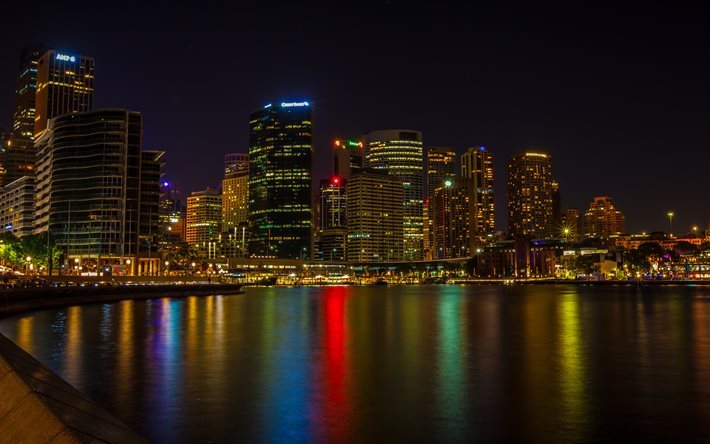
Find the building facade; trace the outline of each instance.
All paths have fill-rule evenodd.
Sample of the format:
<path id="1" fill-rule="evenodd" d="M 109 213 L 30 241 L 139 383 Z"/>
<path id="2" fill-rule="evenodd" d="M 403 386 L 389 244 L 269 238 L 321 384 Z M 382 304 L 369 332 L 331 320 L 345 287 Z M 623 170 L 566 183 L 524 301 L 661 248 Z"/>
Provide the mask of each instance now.
<path id="1" fill-rule="evenodd" d="M 611 198 L 607 196 L 600 196 L 593 199 L 584 215 L 584 236 L 588 238 L 607 238 L 611 236 L 618 236 L 624 234 L 625 228 L 625 220 L 622 211 L 615 206 Z"/>
<path id="2" fill-rule="evenodd" d="M 248 176 L 249 168 L 249 153 L 229 153 L 225 155 L 224 162 L 224 171 L 225 169 L 224 177 L 227 178 L 238 176 Z"/>
<path id="3" fill-rule="evenodd" d="M 477 244 L 486 243 L 490 241 L 495 230 L 494 177 L 493 156 L 489 149 L 483 146 L 469 148 L 461 157 L 461 176 L 471 182 L 471 196 L 474 214 L 471 227 L 473 239 Z"/>
<path id="4" fill-rule="evenodd" d="M 81 263 L 90 262 L 97 266 L 107 264 L 129 265 L 134 271 L 140 248 L 139 239 L 157 228 L 159 208 L 156 190 L 159 196 L 161 162 L 162 152 L 142 152 L 142 119 L 140 113 L 122 109 L 105 109 L 95 111 L 67 114 L 51 119 L 47 128 L 35 142 L 37 151 L 36 176 L 35 233 L 49 231 L 67 258 Z M 148 263 L 157 261 L 149 258 Z M 157 269 L 157 263 L 150 266 Z"/>
<path id="5" fill-rule="evenodd" d="M 34 229 L 34 214 L 35 192 L 34 179 L 30 176 L 24 176 L 3 187 L 0 190 L 0 224 L 4 233 L 11 233 L 18 238 L 32 233 Z"/>
<path id="6" fill-rule="evenodd" d="M 211 243 L 217 239 L 221 233 L 222 211 L 222 197 L 217 189 L 207 187 L 207 189 L 193 192 L 187 197 L 186 218 L 186 241 L 189 245 L 197 248 L 204 257 L 205 251 L 211 251 Z"/>
<path id="7" fill-rule="evenodd" d="M 458 258 L 471 256 L 474 245 L 471 227 L 475 219 L 474 193 L 473 182 L 463 177 L 459 177 L 455 179 L 446 179 L 442 185 L 434 190 L 431 201 L 434 239 L 433 248 L 433 259 L 439 259 Z"/>
<path id="8" fill-rule="evenodd" d="M 380 170 L 366 170 L 352 174 L 348 183 L 348 188 L 346 209 L 347 219 L 347 260 L 356 262 L 377 261 L 398 261 L 404 259 L 404 188 L 401 179 Z"/>
<path id="9" fill-rule="evenodd" d="M 249 159 L 248 154 L 238 153 L 225 155 L 225 177 L 222 182 L 222 231 L 233 234 L 238 228 L 248 223 L 248 190 L 249 168 Z"/>
<path id="10" fill-rule="evenodd" d="M 509 234 L 517 238 L 536 238 L 541 239 L 553 237 L 553 204 L 552 171 L 551 155 L 545 153 L 537 152 L 527 152 L 515 156 L 508 162 L 508 222 Z"/>
<path id="11" fill-rule="evenodd" d="M 403 186 L 404 222 L 404 259 L 410 261 L 423 259 L 423 242 L 424 164 L 422 136 L 421 131 L 395 129 L 391 130 L 372 131 L 363 136 L 365 148 L 365 166 L 371 168 L 385 171 L 402 182 Z"/>
<path id="12" fill-rule="evenodd" d="M 428 147 L 426 151 L 426 187 L 425 198 L 431 198 L 435 189 L 441 187 L 446 179 L 452 179 L 458 175 L 457 162 L 457 157 L 455 149 L 446 147 Z"/>
<path id="13" fill-rule="evenodd" d="M 249 246 L 250 254 L 257 257 L 272 257 L 286 259 L 310 258 L 312 253 L 313 215 L 312 211 L 311 178 L 313 149 L 312 137 L 311 107 L 309 102 L 285 102 L 270 104 L 250 115 L 250 166 L 248 183 L 249 203 L 249 222 L 251 234 Z"/>
<path id="14" fill-rule="evenodd" d="M 319 215 L 317 223 L 317 231 L 315 243 L 315 259 L 324 260 L 344 260 L 346 252 L 346 228 L 347 224 L 346 215 L 346 193 L 347 181 L 339 176 L 335 176 L 320 182 L 319 195 Z"/>
<path id="15" fill-rule="evenodd" d="M 360 171 L 363 167 L 364 162 L 363 155 L 363 142 L 355 139 L 336 139 L 333 143 L 333 172 L 334 176 L 346 180 L 349 178 L 350 174 Z"/>
<path id="16" fill-rule="evenodd" d="M 37 82 L 34 123 L 34 138 L 38 137 L 46 128 L 48 120 L 67 113 L 90 111 L 93 106 L 94 78 L 94 59 L 90 57 L 51 50 L 40 56 L 37 63 Z"/>
<path id="17" fill-rule="evenodd" d="M 561 227 L 559 231 L 556 235 L 558 237 L 563 238 L 569 241 L 574 242 L 578 241 L 581 231 L 581 222 L 579 210 L 576 208 L 568 208 L 562 213 L 561 222 Z"/>
<path id="18" fill-rule="evenodd" d="M 11 133 L 3 142 L 0 154 L 0 186 L 10 183 L 24 176 L 33 175 L 35 152 L 33 144 L 34 135 L 35 106 L 37 83 L 37 67 L 38 59 L 42 51 L 37 48 L 26 48 L 21 53 L 15 93 L 15 109 L 13 115 L 13 124 Z"/>

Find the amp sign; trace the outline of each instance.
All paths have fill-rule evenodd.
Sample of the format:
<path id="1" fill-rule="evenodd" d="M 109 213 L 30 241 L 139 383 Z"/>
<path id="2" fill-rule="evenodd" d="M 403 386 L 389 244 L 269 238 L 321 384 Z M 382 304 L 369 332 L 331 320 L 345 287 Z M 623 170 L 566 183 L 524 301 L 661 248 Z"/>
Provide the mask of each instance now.
<path id="1" fill-rule="evenodd" d="M 62 61 L 75 62 L 76 60 L 75 56 L 71 56 L 63 54 L 57 53 L 56 58 L 58 60 Z"/>

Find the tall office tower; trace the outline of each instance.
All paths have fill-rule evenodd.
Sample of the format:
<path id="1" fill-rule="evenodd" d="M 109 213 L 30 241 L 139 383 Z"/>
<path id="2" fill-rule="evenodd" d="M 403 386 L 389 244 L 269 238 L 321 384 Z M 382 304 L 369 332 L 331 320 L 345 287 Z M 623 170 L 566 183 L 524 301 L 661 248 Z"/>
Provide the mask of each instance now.
<path id="1" fill-rule="evenodd" d="M 160 210 L 165 162 L 165 152 L 156 150 L 141 150 L 140 187 L 139 252 L 157 253 L 162 235 L 163 230 L 165 230 L 164 221 L 161 217 Z"/>
<path id="2" fill-rule="evenodd" d="M 579 210 L 576 208 L 567 208 L 562 214 L 560 231 L 555 235 L 570 241 L 575 242 L 579 240 L 579 235 L 581 232 L 581 222 Z"/>
<path id="3" fill-rule="evenodd" d="M 455 179 L 446 179 L 441 186 L 433 190 L 432 203 L 432 214 L 434 238 L 433 255 L 434 259 L 440 259 L 466 257 L 470 256 L 473 245 L 473 240 L 471 227 L 475 219 L 474 193 L 473 182 L 464 177 L 459 177 Z"/>
<path id="4" fill-rule="evenodd" d="M 48 50 L 38 59 L 37 70 L 37 85 L 35 105 L 34 128 L 34 137 L 36 138 L 46 129 L 48 120 L 67 113 L 88 111 L 92 109 L 94 77 L 94 59 L 89 57 Z"/>
<path id="5" fill-rule="evenodd" d="M 424 222 L 423 229 L 423 260 L 432 260 L 434 256 L 433 248 L 434 242 L 434 237 L 432 213 L 432 206 L 431 199 L 427 198 L 424 202 L 423 209 L 423 218 Z"/>
<path id="6" fill-rule="evenodd" d="M 221 232 L 222 210 L 222 197 L 217 189 L 208 187 L 204 190 L 192 192 L 187 198 L 186 221 L 186 242 L 191 246 L 196 247 L 204 254 L 211 251 L 211 244 Z"/>
<path id="7" fill-rule="evenodd" d="M 11 233 L 18 238 L 32 233 L 34 228 L 34 216 L 35 194 L 34 179 L 30 176 L 24 176 L 0 188 L 0 225 L 4 233 Z"/>
<path id="8" fill-rule="evenodd" d="M 333 175 L 344 180 L 348 179 L 351 173 L 359 171 L 363 168 L 363 142 L 358 140 L 350 139 L 336 139 L 333 144 Z"/>
<path id="9" fill-rule="evenodd" d="M 311 257 L 313 223 L 311 185 L 312 157 L 313 151 L 311 128 L 311 108 L 309 102 L 283 102 L 267 106 L 251 114 L 250 123 L 249 218 L 251 233 L 249 248 L 251 256 L 298 259 Z"/>
<path id="10" fill-rule="evenodd" d="M 612 236 L 624 234 L 625 228 L 625 220 L 622 211 L 615 206 L 610 197 L 606 196 L 602 196 L 594 198 L 584 216 L 584 236 L 590 238 L 606 238 Z"/>
<path id="11" fill-rule="evenodd" d="M 552 236 L 557 237 L 559 233 L 562 223 L 561 197 L 560 186 L 557 181 L 553 180 L 552 185 Z"/>
<path id="12" fill-rule="evenodd" d="M 142 119 L 140 113 L 122 109 L 104 109 L 95 111 L 67 114 L 51 119 L 47 128 L 34 143 L 37 150 L 36 177 L 35 233 L 40 233 L 49 230 L 68 258 L 92 262 L 97 265 L 107 263 L 131 264 L 134 269 L 139 249 L 139 238 L 149 234 L 140 230 L 150 230 L 158 220 L 158 205 L 153 195 L 159 187 L 161 152 L 142 152 Z M 153 266 L 158 267 L 159 258 L 145 260 Z"/>
<path id="13" fill-rule="evenodd" d="M 404 190 L 402 181 L 395 176 L 380 170 L 366 169 L 351 175 L 348 185 L 346 210 L 347 218 L 347 260 L 356 262 L 371 261 L 398 261 L 404 259 Z"/>
<path id="14" fill-rule="evenodd" d="M 508 162 L 508 214 L 509 234 L 517 238 L 553 238 L 553 210 L 552 169 L 551 156 L 545 153 L 533 152 L 528 152 L 515 156 Z"/>
<path id="15" fill-rule="evenodd" d="M 24 176 L 33 175 L 35 156 L 33 144 L 37 74 L 37 63 L 41 50 L 36 48 L 29 48 L 21 51 L 20 63 L 15 92 L 15 110 L 13 116 L 13 127 L 10 135 L 3 140 L 2 151 L 0 155 L 0 185 L 8 184 Z"/>
<path id="16" fill-rule="evenodd" d="M 234 153 L 225 156 L 225 177 L 222 182 L 222 228 L 223 232 L 230 233 L 235 236 L 239 226 L 248 223 L 248 190 L 249 168 L 249 155 L 244 153 Z"/>
<path id="17" fill-rule="evenodd" d="M 455 149 L 444 147 L 428 147 L 426 153 L 426 190 L 425 197 L 431 198 L 435 189 L 443 185 L 445 179 L 454 179 L 457 175 L 457 161 Z"/>
<path id="18" fill-rule="evenodd" d="M 347 184 L 345 179 L 337 176 L 320 182 L 319 197 L 319 209 L 318 230 L 316 238 L 316 258 L 320 260 L 345 260 L 346 250 L 346 188 Z"/>
<path id="19" fill-rule="evenodd" d="M 20 68 L 17 79 L 17 84 L 15 92 L 15 110 L 13 116 L 13 127 L 12 132 L 14 136 L 32 140 L 34 136 L 35 110 L 35 106 L 37 83 L 38 59 L 43 51 L 38 48 L 26 48 L 21 52 L 20 61 Z"/>
<path id="20" fill-rule="evenodd" d="M 472 203 L 474 207 L 474 219 L 471 227 L 473 236 L 476 243 L 480 243 L 491 240 L 495 231 L 494 202 L 494 181 L 493 154 L 484 146 L 469 148 L 461 157 L 461 175 L 472 183 Z"/>
<path id="21" fill-rule="evenodd" d="M 404 205 L 404 260 L 410 261 L 423 259 L 423 194 L 424 170 L 422 136 L 420 131 L 394 129 L 370 132 L 364 136 L 365 154 L 365 167 L 383 170 L 402 181 L 404 189 L 403 201 Z"/>
<path id="22" fill-rule="evenodd" d="M 339 177 L 335 176 L 330 179 L 322 180 L 320 186 L 320 206 L 319 229 L 341 228 L 346 226 L 346 196 L 345 191 L 347 182 Z"/>
<path id="23" fill-rule="evenodd" d="M 229 153 L 225 155 L 224 161 L 225 171 L 224 177 L 228 178 L 236 176 L 248 176 L 249 168 L 249 153 Z"/>
<path id="24" fill-rule="evenodd" d="M 184 219 L 184 214 L 180 192 L 176 182 L 163 178 L 161 181 L 161 189 L 159 209 L 160 217 L 160 228 L 162 237 L 161 242 L 163 246 L 172 246 L 185 241 L 185 235 L 184 230 L 185 226 Z"/>

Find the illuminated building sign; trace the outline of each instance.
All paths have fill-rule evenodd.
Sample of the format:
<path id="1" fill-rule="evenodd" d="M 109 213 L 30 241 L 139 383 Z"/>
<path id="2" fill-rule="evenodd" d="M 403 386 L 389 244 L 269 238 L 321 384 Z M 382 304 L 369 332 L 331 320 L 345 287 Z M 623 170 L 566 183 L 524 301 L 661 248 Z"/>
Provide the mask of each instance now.
<path id="1" fill-rule="evenodd" d="M 264 105 L 265 110 L 266 108 L 270 108 L 272 106 L 271 102 L 269 105 L 268 103 L 265 107 Z"/>
<path id="2" fill-rule="evenodd" d="M 281 107 L 302 107 L 309 106 L 309 102 L 305 101 L 301 102 L 283 102 L 281 103 Z"/>
<path id="3" fill-rule="evenodd" d="M 547 158 L 547 156 L 546 154 L 530 152 L 526 152 L 525 155 L 525 156 L 529 156 L 538 157 Z"/>
<path id="4" fill-rule="evenodd" d="M 59 60 L 64 61 L 75 62 L 76 60 L 75 56 L 71 56 L 63 54 L 57 53 L 56 55 L 56 59 Z"/>

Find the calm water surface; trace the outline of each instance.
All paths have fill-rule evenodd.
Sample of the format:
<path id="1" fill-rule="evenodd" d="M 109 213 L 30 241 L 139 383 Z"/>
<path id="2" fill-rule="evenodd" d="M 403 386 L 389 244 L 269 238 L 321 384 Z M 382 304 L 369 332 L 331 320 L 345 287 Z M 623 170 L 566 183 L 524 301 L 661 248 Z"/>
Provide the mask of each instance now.
<path id="1" fill-rule="evenodd" d="M 390 287 L 252 288 L 242 295 L 132 301 L 45 311 L 0 321 L 1 331 L 75 386 L 154 442 L 208 441 L 285 442 L 489 442 L 494 441 L 597 442 L 623 439 L 631 441 L 710 441 L 710 288 L 690 287 L 644 288 L 424 286 Z"/>

